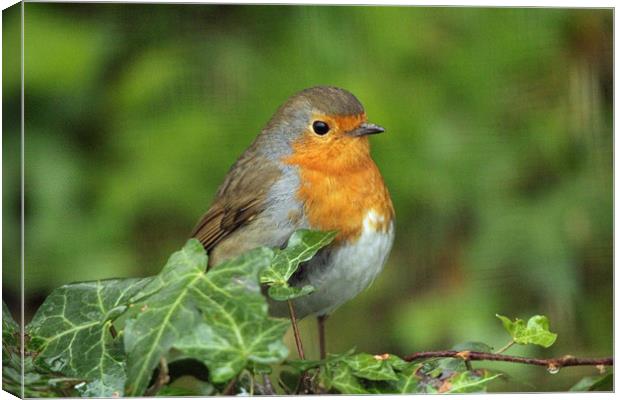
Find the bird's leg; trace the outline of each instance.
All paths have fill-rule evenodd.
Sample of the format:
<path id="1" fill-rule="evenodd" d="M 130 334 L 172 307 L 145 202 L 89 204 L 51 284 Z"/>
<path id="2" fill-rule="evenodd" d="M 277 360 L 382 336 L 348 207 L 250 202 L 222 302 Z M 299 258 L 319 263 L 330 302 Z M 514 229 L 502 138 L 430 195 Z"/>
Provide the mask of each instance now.
<path id="1" fill-rule="evenodd" d="M 292 300 L 287 300 L 289 311 L 289 313 L 293 329 L 294 336 L 298 353 L 301 360 L 305 360 L 305 356 L 302 342 L 297 323 L 297 320 Z"/>
<path id="2" fill-rule="evenodd" d="M 289 311 L 289 313 L 293 329 L 296 344 L 297 348 L 298 354 L 301 360 L 305 360 L 305 353 L 304 355 L 303 345 L 297 323 L 296 313 L 291 299 L 287 300 Z M 311 385 L 310 378 L 306 370 L 301 375 L 298 386 L 295 391 L 296 394 L 302 393 L 306 394 L 310 393 L 310 389 Z"/>
<path id="3" fill-rule="evenodd" d="M 325 333 L 325 321 L 327 320 L 328 316 L 329 315 L 322 315 L 317 317 L 318 330 L 319 340 L 320 358 L 325 360 L 326 356 L 326 352 Z"/>

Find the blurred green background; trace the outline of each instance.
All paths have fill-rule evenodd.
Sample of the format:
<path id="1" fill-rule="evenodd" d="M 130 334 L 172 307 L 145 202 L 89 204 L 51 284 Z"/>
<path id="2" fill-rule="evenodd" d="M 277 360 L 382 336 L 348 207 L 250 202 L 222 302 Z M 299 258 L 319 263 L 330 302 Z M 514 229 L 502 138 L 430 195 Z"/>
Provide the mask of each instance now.
<path id="1" fill-rule="evenodd" d="M 356 346 L 361 352 L 406 354 L 413 351 L 442 349 L 471 339 L 499 347 L 509 340 L 494 313 L 523 318 L 546 313 L 560 338 L 551 349 L 512 348 L 509 353 L 536 356 L 603 356 L 612 354 L 613 157 L 612 142 L 612 10 L 361 7 L 59 4 L 26 4 L 25 9 L 26 321 L 51 289 L 71 281 L 152 275 L 162 267 L 168 255 L 183 244 L 197 219 L 207 208 L 226 171 L 288 95 L 313 85 L 336 85 L 352 91 L 365 106 L 370 119 L 388 128 L 386 134 L 372 138 L 374 156 L 390 189 L 397 213 L 397 238 L 386 269 L 370 289 L 337 311 L 327 322 L 329 351 L 338 352 Z M 19 223 L 19 199 L 17 171 L 9 169 L 18 159 L 19 126 L 6 118 L 4 129 L 4 297 L 15 312 L 19 297 L 19 252 L 6 250 L 19 247 Z M 553 376 L 536 367 L 492 364 L 512 374 L 511 380 L 492 386 L 495 390 L 566 390 L 581 376 L 596 373 L 595 368 L 569 368 Z M 4 81 L 4 111 L 19 111 L 19 81 Z M 310 355 L 317 355 L 314 320 L 302 323 Z M 5 57 L 4 76 L 18 76 L 19 59 Z M 6 17 L 5 34 L 19 35 L 19 19 Z M 5 47 L 6 55 L 19 50 Z"/>

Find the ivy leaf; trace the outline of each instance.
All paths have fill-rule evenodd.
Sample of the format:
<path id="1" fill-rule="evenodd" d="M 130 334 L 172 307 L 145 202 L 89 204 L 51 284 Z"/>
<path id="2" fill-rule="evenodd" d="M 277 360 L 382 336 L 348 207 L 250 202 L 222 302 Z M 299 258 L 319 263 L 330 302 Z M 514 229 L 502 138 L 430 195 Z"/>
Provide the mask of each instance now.
<path id="1" fill-rule="evenodd" d="M 503 374 L 493 373 L 483 369 L 478 370 L 466 371 L 454 375 L 449 379 L 444 381 L 439 390 L 440 393 L 476 393 L 486 392 L 486 388 L 488 383 L 500 377 Z"/>
<path id="2" fill-rule="evenodd" d="M 77 392 L 73 391 L 73 386 L 82 381 L 78 379 L 61 376 L 48 370 L 35 369 L 30 349 L 26 345 L 26 350 L 22 360 L 21 347 L 20 327 L 13 319 L 4 301 L 2 307 L 2 336 L 3 340 L 2 353 L 2 389 L 21 398 L 38 398 L 54 396 L 58 397 L 77 396 Z"/>
<path id="3" fill-rule="evenodd" d="M 78 377 L 86 382 L 77 388 L 82 396 L 108 397 L 122 394 L 125 378 L 125 368 L 120 338 L 113 338 L 110 329 L 113 319 L 127 309 L 127 302 L 131 296 L 150 281 L 146 279 L 115 279 L 71 284 L 60 287 L 50 294 L 38 310 L 27 328 L 30 337 L 29 346 L 37 354 L 33 361 L 34 366 L 67 376 Z"/>
<path id="4" fill-rule="evenodd" d="M 253 322 L 248 320 L 239 324 L 231 320 L 231 326 L 212 327 L 205 323 L 198 325 L 191 334 L 185 336 L 175 344 L 175 348 L 194 358 L 199 359 L 209 367 L 210 377 L 213 382 L 224 382 L 232 378 L 246 366 L 248 360 L 259 363 L 259 365 L 279 362 L 288 355 L 288 350 L 281 340 L 289 326 L 289 322 L 285 320 L 265 319 Z"/>
<path id="5" fill-rule="evenodd" d="M 4 301 L 2 303 L 2 389 L 23 398 L 21 387 L 21 371 L 20 330 L 18 325 L 13 318 Z"/>
<path id="6" fill-rule="evenodd" d="M 387 361 L 395 371 L 401 371 L 405 370 L 411 366 L 412 365 L 418 365 L 413 363 L 405 361 L 396 355 L 392 354 L 386 354 L 384 356 Z"/>
<path id="7" fill-rule="evenodd" d="M 265 374 L 270 375 L 273 371 L 273 370 L 270 365 L 259 363 L 253 362 L 249 362 L 251 363 L 248 363 L 247 369 L 251 371 L 254 375 L 260 375 Z"/>
<path id="8" fill-rule="evenodd" d="M 262 272 L 260 276 L 260 282 L 269 285 L 268 293 L 271 298 L 279 301 L 283 301 L 307 295 L 315 289 L 312 286 L 308 285 L 300 288 L 290 286 L 288 281 L 297 269 L 301 263 L 309 260 L 323 247 L 329 244 L 335 237 L 337 232 L 333 231 L 325 232 L 306 230 L 302 229 L 297 231 L 290 237 L 286 248 L 282 250 L 277 250 L 271 265 Z"/>
<path id="9" fill-rule="evenodd" d="M 328 354 L 325 359 L 317 360 L 302 360 L 298 359 L 290 360 L 286 360 L 286 365 L 290 366 L 302 372 L 311 369 L 330 363 L 334 364 L 335 362 L 340 361 L 355 354 L 355 348 L 353 348 L 344 353 L 334 354 Z"/>
<path id="10" fill-rule="evenodd" d="M 397 382 L 394 383 L 396 393 L 403 394 L 414 393 L 418 392 L 418 387 L 420 378 L 416 375 L 417 369 L 418 371 L 420 364 L 409 363 L 397 374 Z"/>
<path id="11" fill-rule="evenodd" d="M 127 320 L 124 335 L 124 343 L 127 354 L 128 384 L 126 391 L 128 395 L 136 396 L 142 394 L 146 388 L 152 372 L 162 357 L 168 351 L 183 332 L 190 332 L 199 321 L 199 312 L 191 303 L 190 291 L 198 280 L 202 278 L 207 265 L 207 258 L 201 244 L 195 240 L 190 240 L 182 249 L 171 256 L 159 275 L 148 285 L 134 297 L 135 304 L 132 310 L 133 315 Z"/>
<path id="12" fill-rule="evenodd" d="M 269 296 L 273 299 L 279 301 L 283 301 L 300 297 L 305 296 L 311 293 L 316 289 L 311 285 L 304 285 L 303 287 L 299 287 L 289 286 L 287 282 L 286 284 L 278 284 L 274 286 L 269 287 L 268 292 Z"/>
<path id="13" fill-rule="evenodd" d="M 522 344 L 536 344 L 546 348 L 551 346 L 557 338 L 557 334 L 553 333 L 549 331 L 549 322 L 547 316 L 537 315 L 533 316 L 528 320 L 527 324 L 522 320 L 518 318 L 513 322 L 508 318 L 497 313 L 496 315 L 502 322 L 504 327 L 509 333 L 515 343 Z"/>
<path id="14" fill-rule="evenodd" d="M 343 362 L 351 368 L 353 375 L 362 378 L 370 380 L 383 380 L 398 380 L 398 379 L 391 365 L 386 359 L 390 356 L 385 357 L 381 356 L 375 356 L 365 353 L 359 353 L 350 357 L 344 358 Z"/>
<path id="15" fill-rule="evenodd" d="M 188 397 L 190 396 L 197 397 L 215 396 L 216 389 L 212 384 L 196 379 L 191 376 L 185 376 L 175 380 L 169 385 L 165 386 L 157 392 L 156 397 Z"/>
<path id="16" fill-rule="evenodd" d="M 250 361 L 258 363 L 275 363 L 286 357 L 288 351 L 281 340 L 288 325 L 287 321 L 268 317 L 266 299 L 261 295 L 258 274 L 270 264 L 274 253 L 268 248 L 259 248 L 207 271 L 207 257 L 202 245 L 196 239 L 190 239 L 181 251 L 173 254 L 159 276 L 141 292 L 135 296 L 138 301 L 133 309 L 132 318 L 128 320 L 125 330 L 125 347 L 128 354 L 128 379 L 127 394 L 140 396 L 145 390 L 153 370 L 160 360 L 173 348 L 206 364 L 213 382 L 222 382 L 234 376 Z"/>
<path id="17" fill-rule="evenodd" d="M 2 331 L 3 349 L 5 348 L 4 344 L 12 346 L 19 346 L 20 339 L 19 337 L 20 327 L 13 318 L 6 304 L 2 300 Z"/>
<path id="18" fill-rule="evenodd" d="M 396 380 L 382 381 L 366 381 L 365 386 L 368 391 L 374 394 L 405 394 L 418 393 L 421 391 L 419 385 L 421 377 L 416 374 L 420 367 L 420 363 L 407 363 L 403 361 L 407 365 L 403 365 L 402 369 L 395 373 L 397 378 Z"/>
<path id="19" fill-rule="evenodd" d="M 322 386 L 331 391 L 335 391 L 344 394 L 369 394 L 402 393 L 413 392 L 413 388 L 417 387 L 417 378 L 412 375 L 418 364 L 408 363 L 396 356 L 391 354 L 375 355 L 364 353 L 355 354 L 354 349 L 342 354 L 330 354 L 323 360 L 287 360 L 287 365 L 294 367 L 300 372 L 319 367 L 319 378 Z"/>
<path id="20" fill-rule="evenodd" d="M 343 394 L 369 394 L 370 392 L 364 388 L 358 379 L 353 374 L 352 369 L 345 365 L 341 364 L 338 366 L 327 364 L 320 370 L 320 378 L 327 390 L 331 390 L 334 389 Z"/>
<path id="21" fill-rule="evenodd" d="M 604 375 L 592 376 L 588 376 L 584 377 L 573 386 L 570 389 L 570 391 L 613 391 L 613 373 L 609 373 Z"/>

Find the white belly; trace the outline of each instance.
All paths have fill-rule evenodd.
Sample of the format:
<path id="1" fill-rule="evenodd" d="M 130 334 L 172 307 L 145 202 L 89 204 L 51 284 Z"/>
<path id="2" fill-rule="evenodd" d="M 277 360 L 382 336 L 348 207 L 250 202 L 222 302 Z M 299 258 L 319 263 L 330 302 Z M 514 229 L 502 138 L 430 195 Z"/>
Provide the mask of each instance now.
<path id="1" fill-rule="evenodd" d="M 392 222 L 386 232 L 376 231 L 375 228 L 378 216 L 372 211 L 367 214 L 364 223 L 364 227 L 360 237 L 356 243 L 344 245 L 332 251 L 326 265 L 320 266 L 311 266 L 308 270 L 304 284 L 311 284 L 316 290 L 311 294 L 295 300 L 296 313 L 301 317 L 312 314 L 319 316 L 329 314 L 341 305 L 354 297 L 370 285 L 382 269 L 391 249 L 394 237 L 394 227 Z"/>

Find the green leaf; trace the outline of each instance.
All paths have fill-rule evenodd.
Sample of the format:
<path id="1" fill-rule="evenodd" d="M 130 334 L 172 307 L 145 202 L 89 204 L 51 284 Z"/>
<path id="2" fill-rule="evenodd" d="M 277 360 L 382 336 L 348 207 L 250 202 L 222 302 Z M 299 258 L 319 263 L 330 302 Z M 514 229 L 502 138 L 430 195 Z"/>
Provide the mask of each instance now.
<path id="1" fill-rule="evenodd" d="M 314 291 L 314 287 L 310 285 L 306 285 L 300 288 L 299 287 L 289 286 L 287 282 L 287 284 L 278 284 L 274 286 L 269 287 L 268 292 L 269 296 L 273 299 L 279 301 L 285 301 L 289 299 L 293 299 L 299 297 L 306 296 Z"/>
<path id="2" fill-rule="evenodd" d="M 607 373 L 607 374 L 595 376 L 588 376 L 583 378 L 570 388 L 570 391 L 613 391 L 613 373 Z"/>
<path id="3" fill-rule="evenodd" d="M 133 396 L 142 394 L 146 388 L 152 372 L 161 359 L 184 332 L 190 332 L 199 321 L 199 311 L 191 303 L 190 291 L 198 280 L 202 279 L 207 263 L 207 258 L 201 244 L 195 240 L 190 240 L 183 249 L 173 254 L 157 278 L 148 285 L 133 298 L 137 303 L 133 306 L 131 318 L 127 319 L 124 335 L 124 343 L 127 354 L 128 382 L 126 393 Z"/>
<path id="4" fill-rule="evenodd" d="M 427 360 L 421 363 L 421 367 L 423 374 L 432 378 L 437 378 L 441 376 L 452 375 L 458 372 L 463 372 L 467 370 L 467 368 L 464 360 L 460 358 L 438 358 Z"/>
<path id="5" fill-rule="evenodd" d="M 398 372 L 397 378 L 397 382 L 394 383 L 395 391 L 396 393 L 403 394 L 414 393 L 418 392 L 418 387 L 420 378 L 415 374 L 418 369 L 420 364 L 408 363 L 402 370 Z"/>
<path id="6" fill-rule="evenodd" d="M 2 384 L 2 389 L 9 392 L 19 397 L 22 397 L 21 382 L 21 362 L 20 330 L 18 325 L 13 318 L 4 301 L 2 303 Z"/>
<path id="7" fill-rule="evenodd" d="M 397 380 L 393 381 L 366 381 L 365 387 L 370 392 L 374 394 L 404 394 L 417 393 L 421 392 L 420 387 L 420 383 L 421 377 L 416 374 L 421 365 L 418 363 L 407 363 L 402 369 L 396 372 Z"/>
<path id="8" fill-rule="evenodd" d="M 275 320 L 268 319 L 252 322 L 248 320 L 239 324 L 233 320 L 226 322 L 229 326 L 212 327 L 205 323 L 198 325 L 191 334 L 185 336 L 175 344 L 175 347 L 192 357 L 200 360 L 210 367 L 210 376 L 213 382 L 223 382 L 232 378 L 245 367 L 248 360 L 264 364 L 279 362 L 288 355 L 288 350 L 281 341 L 289 325 L 287 320 Z"/>
<path id="9" fill-rule="evenodd" d="M 550 347 L 554 343 L 558 335 L 549 331 L 549 322 L 547 316 L 537 315 L 533 316 L 528 320 L 527 324 L 522 320 L 518 318 L 513 322 L 508 318 L 497 313 L 496 315 L 502 322 L 504 327 L 509 333 L 515 343 L 522 344 L 534 344 L 546 347 Z"/>
<path id="10" fill-rule="evenodd" d="M 215 388 L 211 383 L 202 381 L 190 375 L 186 375 L 178 378 L 168 385 L 163 387 L 157 392 L 156 396 L 174 397 L 179 396 L 198 396 L 202 397 L 215 395 Z"/>
<path id="11" fill-rule="evenodd" d="M 3 302 L 2 329 L 3 344 L 2 349 L 2 389 L 19 397 L 29 398 L 77 396 L 77 392 L 73 391 L 73 386 L 82 381 L 77 379 L 63 376 L 41 368 L 35 370 L 30 349 L 27 346 L 22 362 L 20 328 L 18 324 L 14 321 L 9 310 Z M 22 369 L 23 371 L 23 383 L 22 380 Z"/>
<path id="12" fill-rule="evenodd" d="M 301 374 L 297 371 L 284 370 L 279 373 L 278 384 L 282 388 L 287 395 L 294 394 L 298 384 L 300 380 Z"/>
<path id="13" fill-rule="evenodd" d="M 247 367 L 252 373 L 256 375 L 266 374 L 270 375 L 273 371 L 273 370 L 271 366 L 267 364 L 253 362 L 249 362 Z"/>
<path id="14" fill-rule="evenodd" d="M 352 369 L 345 365 L 341 364 L 339 366 L 335 366 L 327 364 L 321 369 L 320 378 L 327 390 L 331 390 L 334 389 L 343 394 L 369 394 L 369 391 L 365 389 L 357 378 L 353 374 Z"/>
<path id="15" fill-rule="evenodd" d="M 183 337 L 175 346 L 179 350 L 204 362 L 209 368 L 212 381 L 223 382 L 231 378 L 244 368 L 248 361 L 261 364 L 275 363 L 285 359 L 289 352 L 282 339 L 290 324 L 289 320 L 269 318 L 266 300 L 261 293 L 258 278 L 258 273 L 270 263 L 272 255 L 270 250 L 264 248 L 256 250 L 238 258 L 220 265 L 206 274 L 194 292 L 196 304 L 202 311 L 205 322 L 197 326 L 192 333 Z"/>
<path id="16" fill-rule="evenodd" d="M 417 363 L 407 363 L 402 369 L 395 373 L 397 378 L 396 380 L 380 381 L 365 381 L 364 386 L 368 392 L 375 394 L 407 394 L 420 392 L 419 382 L 421 378 L 416 373 L 421 365 Z"/>
<path id="17" fill-rule="evenodd" d="M 355 354 L 355 348 L 353 348 L 344 353 L 332 354 L 328 354 L 325 359 L 319 360 L 302 360 L 298 359 L 290 360 L 286 360 L 286 365 L 290 366 L 300 371 L 306 371 L 310 369 L 314 368 L 330 363 L 334 364 L 335 362 L 340 361 Z"/>
<path id="18" fill-rule="evenodd" d="M 284 250 L 277 250 L 270 267 L 263 270 L 260 276 L 260 282 L 269 285 L 268 293 L 274 300 L 283 301 L 307 295 L 315 289 L 311 286 L 307 285 L 301 288 L 291 287 L 288 282 L 301 263 L 309 260 L 323 247 L 329 244 L 335 237 L 338 232 L 332 231 L 326 232 L 314 231 L 302 229 L 297 231 L 289 238 L 287 246 Z"/>
<path id="19" fill-rule="evenodd" d="M 150 279 L 112 279 L 66 285 L 54 290 L 37 311 L 27 329 L 30 339 L 29 345 L 37 354 L 33 361 L 35 366 L 68 376 L 78 377 L 86 381 L 77 388 L 83 396 L 107 397 L 122 394 L 125 381 L 125 368 L 121 340 L 112 336 L 110 329 L 113 319 L 127 309 L 127 303 L 130 297 L 148 283 Z"/>
<path id="20" fill-rule="evenodd" d="M 388 357 L 386 358 L 387 362 L 391 365 L 393 369 L 397 371 L 401 371 L 406 369 L 412 365 L 416 365 L 416 364 L 409 362 L 408 362 L 393 354 L 388 354 Z"/>
<path id="21" fill-rule="evenodd" d="M 58 397 L 78 397 L 78 392 L 74 389 L 74 385 L 84 382 L 78 378 L 65 377 L 50 371 L 45 371 L 39 368 L 34 368 L 32 357 L 28 355 L 24 356 L 23 377 L 23 398 Z M 22 391 L 22 385 L 21 362 L 17 355 L 19 361 L 19 365 L 3 366 L 3 389 L 18 396 Z"/>
<path id="22" fill-rule="evenodd" d="M 6 304 L 2 300 L 2 336 L 3 344 L 6 343 L 12 346 L 18 346 L 20 341 L 19 334 L 20 330 L 19 326 L 13 318 Z"/>
<path id="23" fill-rule="evenodd" d="M 398 379 L 390 363 L 386 359 L 382 359 L 381 356 L 375 356 L 364 353 L 359 353 L 350 357 L 344 358 L 343 362 L 351 368 L 353 375 L 370 380 L 396 380 Z"/>
<path id="24" fill-rule="evenodd" d="M 439 389 L 440 393 L 465 393 L 486 392 L 486 388 L 488 383 L 500 377 L 503 374 L 494 373 L 484 370 L 474 370 L 472 371 L 467 371 L 456 374 L 449 379 L 445 381 Z"/>
<path id="25" fill-rule="evenodd" d="M 413 375 L 418 364 L 408 363 L 393 354 L 375 355 L 364 353 L 354 354 L 354 348 L 345 353 L 339 354 L 330 354 L 323 360 L 288 360 L 286 364 L 295 368 L 299 371 L 306 371 L 320 366 L 319 378 L 322 386 L 331 391 L 335 391 L 344 394 L 368 394 L 401 393 L 412 392 L 417 385 L 417 377 Z"/>
<path id="26" fill-rule="evenodd" d="M 128 379 L 127 394 L 132 395 L 141 395 L 145 389 L 156 365 L 173 348 L 206 364 L 213 382 L 222 382 L 231 378 L 241 371 L 249 361 L 260 363 L 276 363 L 286 357 L 288 350 L 281 340 L 289 324 L 286 320 L 268 318 L 266 299 L 261 295 L 258 274 L 270 264 L 273 254 L 270 249 L 260 248 L 206 271 L 207 257 L 202 245 L 196 239 L 190 239 L 182 250 L 172 255 L 157 279 L 135 297 L 140 300 L 132 310 L 132 318 L 128 320 L 125 332 L 125 347 L 128 354 Z"/>

